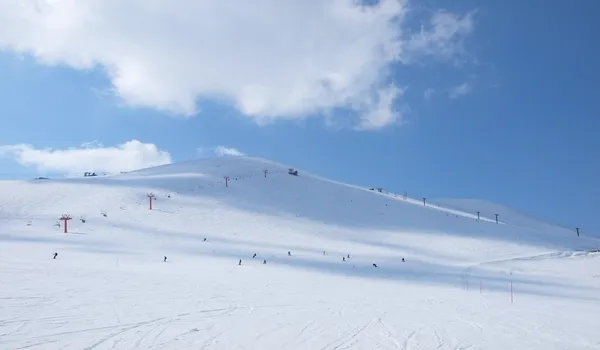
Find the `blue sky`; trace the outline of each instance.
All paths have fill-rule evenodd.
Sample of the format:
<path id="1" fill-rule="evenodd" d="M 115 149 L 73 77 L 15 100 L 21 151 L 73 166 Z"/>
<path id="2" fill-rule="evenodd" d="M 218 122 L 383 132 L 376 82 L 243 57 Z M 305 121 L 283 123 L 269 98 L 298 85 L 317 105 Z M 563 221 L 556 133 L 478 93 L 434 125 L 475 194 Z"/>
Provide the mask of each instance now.
<path id="1" fill-rule="evenodd" d="M 310 51 L 295 51 L 284 41 L 277 45 L 268 30 L 245 33 L 241 40 L 234 31 L 222 40 L 252 42 L 236 53 L 206 28 L 182 28 L 209 31 L 203 39 L 212 39 L 210 55 L 199 46 L 181 49 L 187 42 L 168 30 L 142 33 L 148 40 L 137 38 L 125 24 L 109 36 L 101 27 L 77 36 L 41 27 L 37 19 L 15 20 L 5 14 L 21 10 L 0 8 L 0 20 L 13 30 L 0 35 L 0 148 L 0 179 L 13 179 L 78 172 L 82 165 L 100 169 L 110 162 L 110 171 L 124 164 L 147 165 L 148 159 L 157 160 L 177 161 L 214 155 L 215 146 L 233 147 L 246 154 L 274 159 L 337 180 L 433 198 L 480 198 L 515 207 L 566 226 L 600 234 L 597 212 L 600 208 L 600 99 L 598 93 L 600 48 L 595 37 L 600 25 L 592 16 L 600 10 L 598 1 L 523 1 L 464 1 L 449 8 L 446 1 L 412 1 L 402 8 L 388 8 L 370 22 L 328 14 L 313 20 L 311 30 L 303 28 L 302 12 L 321 10 L 320 3 L 307 1 L 293 11 L 299 22 L 286 27 L 290 10 L 280 3 L 269 9 L 273 24 L 294 43 L 313 42 Z M 302 88 L 322 83 L 301 79 L 313 73 L 326 74 L 340 65 L 345 67 L 325 83 L 342 88 L 324 88 L 322 93 L 307 92 Z M 383 60 L 376 54 L 387 55 L 389 33 L 403 36 L 401 61 Z M 144 149 L 151 154 L 138 159 L 143 152 L 120 153 L 114 147 L 133 140 L 157 146 Z M 64 153 L 64 163 L 52 158 L 52 150 L 77 150 L 82 144 L 96 141 L 82 148 L 85 154 Z M 264 20 L 260 13 L 243 10 L 245 25 Z M 392 103 L 381 109 L 390 83 L 399 90 Z M 359 45 L 347 32 L 353 27 L 365 43 Z M 294 67 L 303 66 L 309 61 L 311 69 L 294 76 Z M 441 19 L 437 27 L 431 17 L 441 13 L 452 14 Z M 328 59 L 338 51 L 347 52 L 339 61 Z M 387 20 L 403 30 L 379 26 Z M 110 15 L 109 5 L 93 13 Z M 218 60 L 220 72 L 213 76 L 211 70 Z M 53 16 L 53 9 L 41 11 L 40 16 Z M 128 45 L 113 48 L 120 39 Z M 371 48 L 375 54 L 358 57 Z M 290 99 L 302 91 L 302 100 Z M 142 55 L 132 56 L 137 49 L 144 50 Z M 372 127 L 364 127 L 365 115 Z M 122 163 L 113 163 L 122 154 Z M 362 99 L 372 93 L 373 100 Z"/>

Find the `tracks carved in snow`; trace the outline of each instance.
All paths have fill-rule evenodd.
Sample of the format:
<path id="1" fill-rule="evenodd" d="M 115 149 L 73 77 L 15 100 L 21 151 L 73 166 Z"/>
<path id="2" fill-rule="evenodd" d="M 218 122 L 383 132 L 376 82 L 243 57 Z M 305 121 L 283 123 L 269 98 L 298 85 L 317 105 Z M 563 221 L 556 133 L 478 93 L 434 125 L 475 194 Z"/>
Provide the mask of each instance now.
<path id="1" fill-rule="evenodd" d="M 364 325 L 360 327 L 355 328 L 341 337 L 334 341 L 321 348 L 320 350 L 325 350 L 332 349 L 330 350 L 342 349 L 346 349 L 353 345 L 353 341 L 356 341 L 356 337 L 362 333 L 365 329 L 371 325 L 372 319 Z"/>
<path id="2" fill-rule="evenodd" d="M 403 350 L 430 349 L 435 349 L 446 348 L 447 345 L 437 328 L 430 326 L 424 326 L 419 328 L 408 333 L 405 339 L 401 348 Z"/>
<path id="3" fill-rule="evenodd" d="M 394 345 L 395 348 L 400 349 L 400 343 L 399 343 L 397 338 L 394 336 L 394 332 L 383 322 L 382 318 L 378 318 L 378 324 L 384 329 L 384 333 L 387 337 L 387 338 L 391 340 Z"/>
<path id="4" fill-rule="evenodd" d="M 151 324 L 161 320 L 165 318 L 160 318 L 154 320 L 142 322 L 131 325 L 111 334 L 100 339 L 93 344 L 85 348 L 85 350 L 90 350 L 95 348 L 109 340 L 131 330 Z"/>
<path id="5" fill-rule="evenodd" d="M 412 345 L 414 336 L 416 335 L 418 331 L 411 331 L 407 336 L 403 343 L 402 348 L 402 350 L 408 350 L 412 349 Z"/>

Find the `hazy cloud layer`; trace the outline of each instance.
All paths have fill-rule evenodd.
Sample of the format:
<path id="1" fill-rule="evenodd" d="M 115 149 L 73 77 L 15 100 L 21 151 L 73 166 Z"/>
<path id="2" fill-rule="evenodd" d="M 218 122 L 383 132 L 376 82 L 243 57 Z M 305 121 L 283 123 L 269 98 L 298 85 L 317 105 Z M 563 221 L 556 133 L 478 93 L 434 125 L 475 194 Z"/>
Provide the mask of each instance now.
<path id="1" fill-rule="evenodd" d="M 232 147 L 230 147 L 219 146 L 214 149 L 214 153 L 218 156 L 241 156 L 246 155 L 237 149 Z"/>
<path id="2" fill-rule="evenodd" d="M 449 94 L 450 99 L 454 99 L 462 97 L 467 95 L 471 93 L 473 90 L 472 84 L 468 82 L 466 82 L 459 85 L 455 86 L 450 89 Z"/>
<path id="3" fill-rule="evenodd" d="M 84 144 L 77 148 L 62 149 L 38 149 L 31 145 L 27 144 L 8 145 L 0 146 L 0 156 L 13 158 L 22 165 L 35 167 L 40 172 L 54 172 L 66 174 L 82 174 L 89 171 L 96 172 L 113 172 L 128 171 L 171 163 L 171 157 L 168 152 L 159 150 L 156 145 L 149 143 L 143 143 L 137 140 L 131 140 L 123 144 L 111 147 L 106 147 L 96 142 Z"/>

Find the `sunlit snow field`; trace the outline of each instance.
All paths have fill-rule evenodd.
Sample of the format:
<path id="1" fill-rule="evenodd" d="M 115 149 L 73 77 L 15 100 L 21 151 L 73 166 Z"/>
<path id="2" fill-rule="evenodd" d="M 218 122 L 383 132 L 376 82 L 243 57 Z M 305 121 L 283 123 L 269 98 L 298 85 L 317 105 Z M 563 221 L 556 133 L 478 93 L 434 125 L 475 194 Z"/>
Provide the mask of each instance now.
<path id="1" fill-rule="evenodd" d="M 152 168 L 118 175 L 56 180 L 0 181 L 0 349 L 480 349 L 600 349 L 600 257 L 598 240 L 585 236 L 577 237 L 574 230 L 551 225 L 484 201 L 438 201 L 431 204 L 322 179 L 299 170 L 299 176 L 288 175 L 288 167 L 267 160 L 247 157 L 221 157 Z M 63 214 L 69 214 L 68 233 L 56 225 Z M 154 193 L 153 209 L 149 211 L 148 194 Z M 493 214 L 501 211 L 499 224 Z"/>

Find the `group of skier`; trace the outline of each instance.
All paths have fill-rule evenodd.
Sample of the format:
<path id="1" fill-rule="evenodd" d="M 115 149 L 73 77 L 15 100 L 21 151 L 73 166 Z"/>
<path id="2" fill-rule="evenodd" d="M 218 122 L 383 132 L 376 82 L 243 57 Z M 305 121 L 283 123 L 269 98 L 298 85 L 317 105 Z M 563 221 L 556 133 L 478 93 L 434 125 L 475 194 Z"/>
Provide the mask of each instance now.
<path id="1" fill-rule="evenodd" d="M 349 260 L 350 258 L 350 254 L 346 254 L 348 255 L 342 257 L 342 261 L 346 262 L 348 258 Z M 57 258 L 58 254 L 56 251 L 53 256 L 53 260 Z M 241 266 L 242 264 L 242 259 L 239 259 L 238 265 Z M 165 256 L 164 255 L 163 262 L 167 262 L 167 256 Z M 257 253 L 254 253 L 252 257 L 253 259 L 257 257 Z M 372 266 L 374 267 L 378 267 L 377 263 L 373 263 Z M 263 259 L 263 264 L 267 263 L 267 259 Z M 292 256 L 291 251 L 288 251 L 288 256 Z M 323 255 L 327 255 L 327 251 L 323 251 Z M 405 262 L 405 258 L 400 259 L 403 263 Z M 205 239 L 204 237 L 204 241 L 207 241 L 206 237 Z"/>

